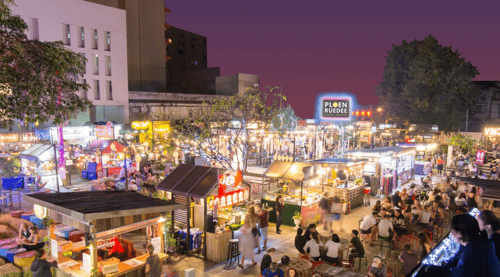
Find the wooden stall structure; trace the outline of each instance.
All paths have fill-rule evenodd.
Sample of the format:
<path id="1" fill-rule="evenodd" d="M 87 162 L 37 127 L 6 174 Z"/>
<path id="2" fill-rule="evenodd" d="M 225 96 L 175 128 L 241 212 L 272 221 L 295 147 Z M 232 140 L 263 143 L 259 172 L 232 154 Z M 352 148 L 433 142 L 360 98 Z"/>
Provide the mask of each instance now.
<path id="1" fill-rule="evenodd" d="M 172 226 L 181 226 L 180 232 L 190 254 L 217 262 L 227 259 L 228 241 L 231 237 L 231 232 L 224 231 L 216 232 L 219 227 L 213 225 L 213 220 L 208 217 L 218 218 L 218 225 L 225 226 L 234 223 L 238 224 L 246 211 L 241 210 L 235 215 L 236 206 L 243 205 L 250 200 L 250 185 L 241 179 L 241 174 L 235 174 L 226 169 L 182 164 L 160 182 L 156 189 L 170 193 L 173 201 L 184 204 L 189 208 L 175 210 L 172 214 Z M 223 214 L 227 214 L 229 218 L 223 219 Z"/>
<path id="2" fill-rule="evenodd" d="M 91 192 L 77 192 L 58 194 L 34 194 L 25 196 L 24 200 L 35 205 L 35 210 L 45 210 L 42 214 L 46 214 L 53 222 L 49 227 L 49 255 L 58 262 L 58 275 L 91 276 L 99 270 L 107 277 L 117 276 L 136 271 L 143 268 L 148 254 L 138 255 L 137 251 L 128 254 L 127 260 L 111 259 L 98 263 L 98 250 L 110 243 L 110 238 L 115 238 L 119 235 L 146 228 L 150 228 L 154 230 L 151 243 L 162 260 L 167 258 L 164 249 L 163 223 L 166 217 L 166 213 L 175 209 L 185 209 L 185 205 L 147 197 L 137 193 L 122 191 L 95 191 Z M 81 242 L 68 244 L 69 248 L 60 246 L 62 239 L 54 233 L 54 225 L 57 222 L 75 228 L 84 232 L 84 238 Z M 62 254 L 69 250 L 73 252 L 72 258 Z M 134 247 L 129 244 L 122 244 L 125 249 Z"/>

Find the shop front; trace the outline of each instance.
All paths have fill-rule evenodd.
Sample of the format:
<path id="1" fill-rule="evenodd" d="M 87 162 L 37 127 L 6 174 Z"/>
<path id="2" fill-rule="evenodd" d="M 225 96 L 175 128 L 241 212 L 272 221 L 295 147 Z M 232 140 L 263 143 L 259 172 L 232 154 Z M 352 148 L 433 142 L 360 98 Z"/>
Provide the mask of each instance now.
<path id="1" fill-rule="evenodd" d="M 380 148 L 352 150 L 348 152 L 347 156 L 353 158 L 360 158 L 368 160 L 363 169 L 363 174 L 367 181 L 375 178 L 379 178 L 378 185 L 376 181 L 371 184 L 372 190 L 375 194 L 382 194 L 386 195 L 391 194 L 393 190 L 408 182 L 413 179 L 415 174 L 414 170 L 415 164 L 415 148 L 391 147 L 380 147 Z"/>
<path id="2" fill-rule="evenodd" d="M 47 256 L 57 261 L 56 276 L 104 276 L 108 277 L 121 276 L 128 274 L 141 276 L 144 269 L 146 260 L 150 256 L 141 248 L 144 241 L 151 244 L 161 260 L 165 260 L 169 256 L 164 254 L 165 234 L 164 223 L 169 212 L 175 209 L 184 209 L 185 205 L 152 198 L 135 193 L 119 191 L 102 191 L 98 192 L 76 192 L 60 194 L 39 194 L 25 195 L 24 200 L 34 205 L 36 215 L 41 218 L 46 218 L 50 224 L 47 243 L 49 249 Z M 140 246 L 126 239 L 128 232 L 141 231 L 139 235 L 145 237 Z M 122 248 L 114 255 L 110 249 L 120 249 L 119 244 Z"/>
<path id="3" fill-rule="evenodd" d="M 322 180 L 316 170 L 318 167 L 310 163 L 304 163 L 275 160 L 266 171 L 263 175 L 263 183 L 261 203 L 275 209 L 269 215 L 269 222 L 276 223 L 276 212 L 275 207 L 277 197 L 282 196 L 284 201 L 282 225 L 295 226 L 293 216 L 297 213 L 301 215 L 302 219 L 301 225 L 303 226 L 316 222 L 316 212 L 321 196 L 322 188 L 321 184 Z"/>
<path id="4" fill-rule="evenodd" d="M 233 232 L 239 229 L 243 223 L 250 199 L 250 187 L 242 178 L 241 172 L 231 172 L 227 170 L 218 168 L 181 164 L 164 179 L 160 183 L 155 189 L 166 192 L 168 196 L 177 203 L 185 204 L 188 208 L 175 210 L 172 215 L 172 226 L 175 226 L 175 234 L 185 240 L 184 247 L 192 254 L 216 262 L 220 262 L 228 258 L 229 240 L 234 236 Z"/>
<path id="5" fill-rule="evenodd" d="M 399 146 L 397 147 L 409 148 L 413 148 L 415 151 L 415 157 L 414 174 L 419 175 L 425 175 L 424 170 L 423 170 L 428 158 L 433 156 L 434 152 L 438 150 L 438 144 L 434 143 L 401 143 L 397 145 Z"/>
<path id="6" fill-rule="evenodd" d="M 55 153 L 54 146 L 49 144 L 34 144 L 34 145 L 22 152 L 19 156 L 21 160 L 21 167 L 25 175 L 29 177 L 34 177 L 41 176 L 42 183 L 47 183 L 45 188 L 50 189 L 56 191 L 58 183 L 61 187 L 63 184 L 63 180 L 60 175 L 56 175 L 54 153 Z"/>
<path id="7" fill-rule="evenodd" d="M 84 150 L 86 161 L 86 167 L 87 177 L 84 176 L 85 172 L 82 170 L 82 177 L 88 179 L 95 179 L 104 177 L 119 176 L 121 170 L 124 164 L 126 155 L 131 154 L 128 148 L 115 141 L 95 140 Z M 134 163 L 127 168 L 135 167 Z M 131 162 L 129 158 L 128 163 Z M 95 174 L 91 173 L 95 171 Z"/>

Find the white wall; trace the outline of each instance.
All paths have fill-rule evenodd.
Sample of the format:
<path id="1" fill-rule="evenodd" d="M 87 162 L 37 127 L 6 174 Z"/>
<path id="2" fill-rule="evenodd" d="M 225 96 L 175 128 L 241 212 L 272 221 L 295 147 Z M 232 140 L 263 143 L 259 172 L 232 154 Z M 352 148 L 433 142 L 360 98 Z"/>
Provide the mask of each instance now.
<path id="1" fill-rule="evenodd" d="M 12 14 L 21 16 L 26 22 L 29 28 L 27 34 L 30 39 L 37 38 L 41 41 L 51 41 L 64 40 L 64 24 L 69 24 L 71 37 L 68 49 L 78 53 L 85 53 L 87 59 L 86 72 L 83 77 L 90 86 L 86 97 L 96 105 L 104 105 L 123 106 L 125 123 L 128 123 L 129 115 L 127 57 L 126 16 L 126 11 L 80 0 L 15 0 L 16 6 L 11 6 Z M 99 55 L 99 75 L 93 75 L 92 60 L 93 55 Z M 85 44 L 83 48 L 79 46 L 79 27 L 84 27 Z M 92 49 L 93 30 L 98 30 L 98 50 Z M 95 80 L 99 80 L 100 94 L 100 100 L 94 100 L 94 93 L 96 89 L 94 86 Z M 105 51 L 105 33 L 110 31 L 110 51 Z M 112 87 L 112 100 L 107 100 L 107 81 L 111 81 Z M 107 56 L 111 57 L 111 76 L 106 76 Z M 83 92 L 79 92 L 80 97 L 84 96 Z M 35 25 L 38 20 L 38 28 Z"/>

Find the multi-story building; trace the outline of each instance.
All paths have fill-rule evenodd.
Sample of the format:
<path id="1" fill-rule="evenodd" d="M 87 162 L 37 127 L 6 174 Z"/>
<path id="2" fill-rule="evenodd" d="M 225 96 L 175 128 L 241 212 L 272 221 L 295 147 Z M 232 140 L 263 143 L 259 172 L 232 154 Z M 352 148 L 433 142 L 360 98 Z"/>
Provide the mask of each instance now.
<path id="1" fill-rule="evenodd" d="M 500 81 L 473 81 L 473 83 L 483 92 L 473 109 L 469 110 L 468 118 L 464 118 L 463 127 L 462 125 L 461 131 L 476 132 L 483 132 L 486 127 L 500 127 Z"/>
<path id="2" fill-rule="evenodd" d="M 167 91 L 177 93 L 204 94 L 215 94 L 215 81 L 216 77 L 220 76 L 220 67 L 207 68 L 207 37 L 165 24 L 165 42 L 167 54 L 166 61 L 166 69 Z"/>
<path id="3" fill-rule="evenodd" d="M 48 41 L 63 41 L 67 48 L 83 55 L 87 58 L 86 69 L 84 74 L 80 81 L 89 84 L 90 90 L 78 92 L 80 97 L 91 100 L 94 106 L 89 112 L 82 112 L 75 118 L 70 120 L 69 124 L 74 126 L 83 125 L 88 122 L 105 121 L 113 121 L 117 123 L 128 123 L 129 115 L 127 57 L 127 43 L 126 14 L 124 10 L 91 3 L 83 0 L 46 0 L 42 1 L 24 0 L 16 0 L 15 5 L 11 6 L 13 16 L 17 15 L 24 19 L 28 26 L 28 37 L 33 40 Z"/>
<path id="4" fill-rule="evenodd" d="M 129 91 L 161 92 L 166 92 L 165 60 L 166 56 L 166 50 L 164 42 L 165 18 L 164 0 L 84 0 L 87 2 L 95 3 L 125 11 L 126 15 L 126 22 L 121 25 L 126 28 L 127 42 L 128 82 L 128 87 Z"/>
<path id="5" fill-rule="evenodd" d="M 253 87 L 259 89 L 260 80 L 258 75 L 238 73 L 234 75 L 228 76 L 221 76 L 216 78 L 216 94 L 221 95 L 230 95 L 238 93 L 243 93 L 249 88 Z"/>

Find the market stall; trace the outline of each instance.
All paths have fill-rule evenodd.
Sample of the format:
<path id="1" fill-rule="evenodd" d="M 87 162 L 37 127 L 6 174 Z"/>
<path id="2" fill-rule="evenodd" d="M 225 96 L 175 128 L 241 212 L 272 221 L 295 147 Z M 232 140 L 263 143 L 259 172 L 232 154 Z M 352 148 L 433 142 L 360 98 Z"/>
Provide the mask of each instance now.
<path id="1" fill-rule="evenodd" d="M 365 149 L 360 149 L 349 151 L 346 155 L 351 158 L 357 158 L 368 159 L 368 160 L 363 169 L 363 174 L 366 178 L 368 180 L 376 176 L 380 178 L 379 181 L 372 185 L 372 191 L 377 194 L 391 194 L 393 190 L 413 179 L 414 179 L 415 153 L 415 149 L 411 147 L 410 148 L 396 147 L 379 147 L 381 148 Z M 382 187 L 382 191 L 378 190 Z"/>
<path id="2" fill-rule="evenodd" d="M 428 158 L 433 156 L 434 152 L 438 150 L 438 144 L 434 143 L 398 143 L 397 146 L 404 148 L 413 148 L 415 151 L 414 174 L 419 175 L 425 175 L 424 170 L 423 170 Z"/>
<path id="3" fill-rule="evenodd" d="M 84 150 L 86 155 L 87 154 L 85 171 L 89 172 L 96 172 L 96 176 L 86 178 L 96 180 L 94 179 L 105 177 L 115 176 L 115 177 L 119 176 L 121 170 L 125 159 L 125 155 L 132 154 L 128 148 L 115 141 L 99 140 L 95 140 Z M 133 163 L 129 168 L 136 167 Z M 84 173 L 82 170 L 82 177 L 85 178 Z"/>
<path id="4" fill-rule="evenodd" d="M 49 144 L 35 144 L 18 155 L 21 160 L 21 166 L 23 173 L 27 176 L 41 176 L 42 183 L 47 183 L 46 188 L 53 190 L 57 190 L 57 181 L 61 187 L 63 184 L 62 178 L 56 174 L 54 163 L 55 162 L 54 155 L 55 151 L 53 145 Z"/>
<path id="5" fill-rule="evenodd" d="M 263 175 L 264 177 L 261 202 L 269 207 L 275 207 L 277 195 L 281 195 L 284 199 L 283 216 L 282 225 L 295 226 L 293 216 L 297 213 L 301 214 L 302 220 L 301 225 L 306 225 L 315 222 L 316 218 L 316 212 L 321 195 L 322 189 L 320 185 L 321 181 L 321 177 L 317 174 L 315 165 L 308 163 L 304 163 L 275 160 L 266 171 Z M 269 215 L 269 222 L 276 223 L 276 210 Z"/>
<path id="6" fill-rule="evenodd" d="M 145 266 L 145 260 L 150 255 L 139 252 L 132 242 L 121 238 L 120 235 L 147 228 L 151 230 L 149 242 L 153 245 L 155 253 L 163 260 L 168 257 L 164 253 L 164 229 L 163 222 L 165 221 L 166 213 L 175 209 L 184 209 L 185 205 L 157 199 L 153 199 L 136 193 L 120 191 L 98 191 L 93 192 L 76 192 L 60 194 L 35 194 L 23 196 L 26 201 L 34 205 L 36 214 L 41 218 L 49 217 L 49 255 L 58 262 L 57 275 L 89 276 L 101 273 L 108 277 L 123 275 L 127 273 L 138 272 Z M 108 259 L 109 248 L 113 246 L 120 242 L 124 250 L 118 257 L 112 257 Z M 70 236 L 65 233 L 75 229 L 83 231 L 84 235 L 72 242 Z"/>
<path id="7" fill-rule="evenodd" d="M 363 170 L 366 160 L 352 159 L 327 158 L 313 161 L 311 162 L 319 166 L 318 171 L 320 176 L 322 176 L 322 192 L 328 192 L 329 199 L 330 198 L 336 197 L 342 201 L 344 208 L 344 212 L 348 212 L 352 209 L 362 206 L 364 197 L 364 184 L 362 178 Z"/>
<path id="8" fill-rule="evenodd" d="M 228 241 L 232 235 L 231 231 L 240 227 L 245 214 L 247 210 L 245 205 L 249 202 L 250 187 L 241 177 L 241 172 L 233 172 L 223 169 L 200 166 L 181 164 L 160 183 L 155 189 L 167 192 L 176 203 L 186 204 L 189 209 L 185 210 L 174 210 L 172 217 L 172 226 L 176 226 L 178 235 L 185 240 L 185 245 L 188 251 L 201 257 L 217 262 L 227 259 Z"/>

